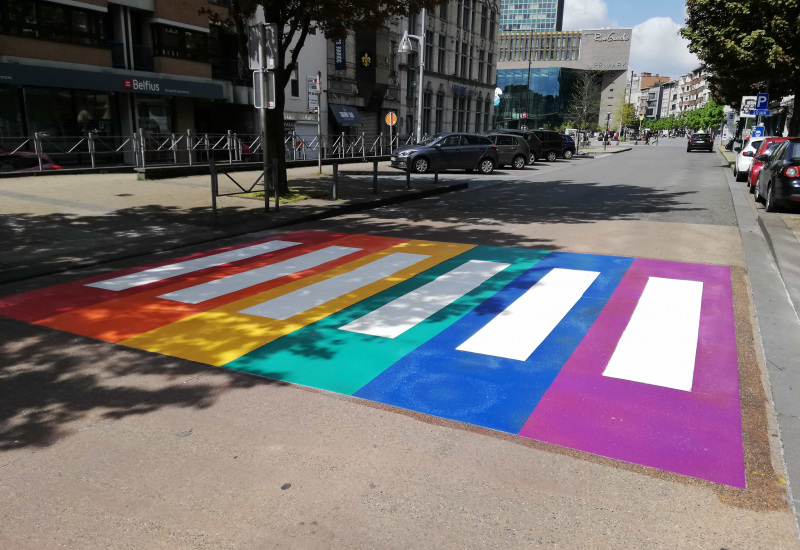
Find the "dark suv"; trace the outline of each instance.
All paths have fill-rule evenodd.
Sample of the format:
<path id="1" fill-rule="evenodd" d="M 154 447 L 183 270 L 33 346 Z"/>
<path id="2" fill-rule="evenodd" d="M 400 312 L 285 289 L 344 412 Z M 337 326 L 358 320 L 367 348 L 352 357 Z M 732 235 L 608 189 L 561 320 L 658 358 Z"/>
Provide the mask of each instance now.
<path id="1" fill-rule="evenodd" d="M 486 133 L 491 134 L 503 133 L 521 136 L 527 143 L 530 149 L 530 157 L 528 160 L 528 164 L 533 164 L 542 157 L 542 144 L 538 137 L 529 131 L 510 129 L 497 129 Z"/>
<path id="2" fill-rule="evenodd" d="M 498 151 L 498 162 L 497 167 L 500 168 L 505 165 L 510 165 L 516 169 L 523 169 L 528 162 L 531 155 L 530 148 L 522 136 L 511 134 L 497 133 L 487 135 L 491 141 L 497 145 Z"/>
<path id="3" fill-rule="evenodd" d="M 532 133 L 538 137 L 542 145 L 542 153 L 548 162 L 554 162 L 558 157 L 562 155 L 563 149 L 563 141 L 561 136 L 557 131 L 543 130 L 532 130 Z"/>
<path id="4" fill-rule="evenodd" d="M 498 164 L 498 147 L 487 137 L 474 134 L 456 133 L 454 134 L 443 134 L 436 139 L 417 145 L 404 146 L 392 152 L 390 160 L 392 166 L 407 170 L 409 166 L 413 172 L 423 173 L 437 170 L 462 169 L 469 171 L 476 169 L 485 174 L 491 173 Z"/>

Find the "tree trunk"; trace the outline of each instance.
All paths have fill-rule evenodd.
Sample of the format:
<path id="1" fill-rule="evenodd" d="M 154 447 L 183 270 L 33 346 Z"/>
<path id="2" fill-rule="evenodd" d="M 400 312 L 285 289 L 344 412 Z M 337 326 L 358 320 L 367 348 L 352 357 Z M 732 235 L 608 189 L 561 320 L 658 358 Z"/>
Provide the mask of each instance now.
<path id="1" fill-rule="evenodd" d="M 272 173 L 268 174 L 267 181 L 272 185 L 277 185 L 281 195 L 288 193 L 288 185 L 286 171 L 286 160 L 283 125 L 284 117 L 284 110 L 285 90 L 280 84 L 282 79 L 276 74 L 276 89 L 275 93 L 276 105 L 275 109 L 267 110 L 266 118 L 267 138 L 266 150 L 268 162 L 272 165 L 278 165 L 278 181 L 274 182 Z"/>

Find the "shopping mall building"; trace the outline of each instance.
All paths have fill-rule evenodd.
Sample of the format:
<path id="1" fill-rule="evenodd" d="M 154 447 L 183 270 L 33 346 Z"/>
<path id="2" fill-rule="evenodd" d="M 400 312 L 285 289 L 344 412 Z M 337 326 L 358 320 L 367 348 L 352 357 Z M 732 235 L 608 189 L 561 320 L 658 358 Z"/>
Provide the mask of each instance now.
<path id="1" fill-rule="evenodd" d="M 501 33 L 497 74 L 497 86 L 502 93 L 495 108 L 497 128 L 556 128 L 569 121 L 566 113 L 572 96 L 577 75 L 584 71 L 595 72 L 602 91 L 597 124 L 605 124 L 606 113 L 611 113 L 612 125 L 615 110 L 624 100 L 629 63 L 632 29 L 600 29 L 576 31 Z"/>

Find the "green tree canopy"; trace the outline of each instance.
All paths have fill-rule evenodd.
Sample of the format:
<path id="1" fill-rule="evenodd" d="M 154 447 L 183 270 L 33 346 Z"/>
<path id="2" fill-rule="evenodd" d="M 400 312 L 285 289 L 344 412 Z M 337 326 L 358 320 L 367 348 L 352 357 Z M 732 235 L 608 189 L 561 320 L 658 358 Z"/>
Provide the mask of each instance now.
<path id="1" fill-rule="evenodd" d="M 794 95 L 794 113 L 789 129 L 791 136 L 800 133 L 800 0 L 686 0 L 687 16 L 686 25 L 680 32 L 690 43 L 690 50 L 697 54 L 711 74 L 710 83 L 714 97 L 722 103 L 739 108 L 742 96 L 768 90 L 775 97 Z"/>

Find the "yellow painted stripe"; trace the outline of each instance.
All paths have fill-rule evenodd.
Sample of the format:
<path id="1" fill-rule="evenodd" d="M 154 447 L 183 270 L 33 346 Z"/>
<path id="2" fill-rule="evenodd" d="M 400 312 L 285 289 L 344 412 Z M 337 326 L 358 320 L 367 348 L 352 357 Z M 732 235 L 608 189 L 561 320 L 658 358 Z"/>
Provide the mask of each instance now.
<path id="1" fill-rule="evenodd" d="M 364 257 L 326 272 L 295 281 L 282 286 L 173 323 L 121 342 L 122 345 L 217 366 L 221 366 L 242 356 L 257 348 L 372 296 L 474 247 L 470 245 L 411 240 Z M 350 271 L 383 257 L 398 252 L 426 255 L 430 257 L 389 277 L 285 320 L 275 320 L 238 313 L 242 310 Z"/>

